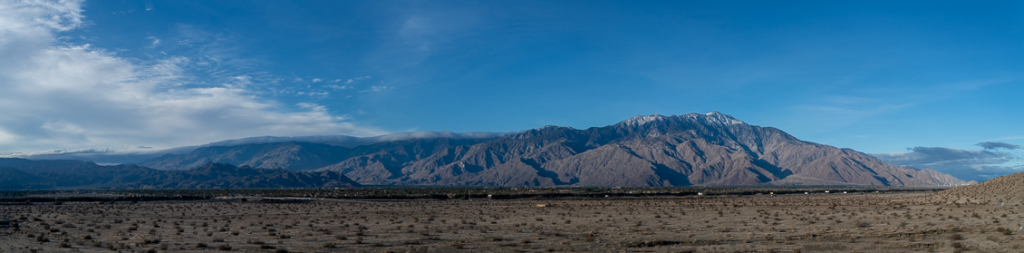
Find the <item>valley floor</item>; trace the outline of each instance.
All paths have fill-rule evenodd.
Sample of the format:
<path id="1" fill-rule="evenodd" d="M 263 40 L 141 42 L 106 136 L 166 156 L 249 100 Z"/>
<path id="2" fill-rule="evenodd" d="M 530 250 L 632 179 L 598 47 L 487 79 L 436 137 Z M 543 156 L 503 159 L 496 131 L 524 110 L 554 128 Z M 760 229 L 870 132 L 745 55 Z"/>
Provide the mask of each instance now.
<path id="1" fill-rule="evenodd" d="M 450 252 L 454 251 L 541 252 L 585 251 L 598 252 L 938 252 L 976 251 L 981 252 L 1024 252 L 1024 234 L 1019 207 L 991 205 L 960 205 L 926 200 L 926 193 L 811 194 L 736 196 L 637 197 L 580 199 L 464 200 L 324 200 L 292 203 L 269 203 L 249 200 L 118 203 L 71 202 L 60 205 L 0 205 L 0 218 L 8 216 L 13 226 L 0 228 L 0 252 L 347 252 Z"/>

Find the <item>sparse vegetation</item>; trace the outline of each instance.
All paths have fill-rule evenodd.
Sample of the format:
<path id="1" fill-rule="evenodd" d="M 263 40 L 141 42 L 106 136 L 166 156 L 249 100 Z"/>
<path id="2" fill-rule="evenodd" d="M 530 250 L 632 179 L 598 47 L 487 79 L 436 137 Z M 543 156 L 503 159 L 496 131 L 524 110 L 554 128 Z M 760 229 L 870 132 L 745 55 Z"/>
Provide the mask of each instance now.
<path id="1" fill-rule="evenodd" d="M 328 198 L 317 201 L 267 197 L 256 192 L 279 196 L 286 192 L 323 196 L 351 190 L 239 190 L 246 198 L 211 199 L 143 201 L 77 201 L 70 197 L 61 205 L 38 203 L 0 206 L 0 214 L 8 215 L 10 227 L 18 226 L 20 230 L 0 230 L 15 236 L 0 236 L 0 252 L 56 251 L 169 252 L 185 251 L 294 252 L 340 251 L 411 252 L 478 251 L 497 248 L 532 252 L 557 251 L 755 252 L 930 251 L 998 252 L 1021 247 L 1012 237 L 1022 215 L 1016 209 L 995 205 L 930 201 L 930 191 L 869 194 L 780 194 L 784 190 L 774 190 L 777 195 L 737 194 L 742 188 L 719 192 L 703 189 L 703 196 L 685 194 L 689 189 L 645 189 L 665 194 L 629 195 L 629 189 L 614 189 L 624 195 L 604 194 L 596 189 L 541 189 L 536 192 L 555 193 L 564 190 L 570 194 L 545 197 L 527 189 L 499 189 L 503 191 L 536 194 L 528 198 L 478 198 L 472 194 L 488 192 L 486 188 L 468 188 L 470 198 L 351 199 Z M 415 192 L 419 189 L 363 189 L 367 192 Z"/>

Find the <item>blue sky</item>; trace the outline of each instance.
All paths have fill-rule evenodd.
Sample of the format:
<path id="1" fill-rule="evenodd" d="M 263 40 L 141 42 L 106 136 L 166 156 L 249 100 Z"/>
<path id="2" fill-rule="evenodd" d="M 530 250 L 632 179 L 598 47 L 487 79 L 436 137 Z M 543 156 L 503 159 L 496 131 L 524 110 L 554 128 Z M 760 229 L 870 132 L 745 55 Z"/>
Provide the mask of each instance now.
<path id="1" fill-rule="evenodd" d="M 928 1 L 663 1 L 300 1 L 14 1 L 0 4 L 0 57 L 10 60 L 0 64 L 0 109 L 11 112 L 0 116 L 0 151 L 17 154 L 55 150 L 135 150 L 158 149 L 252 136 L 346 135 L 367 136 L 403 131 L 506 132 L 556 125 L 583 128 L 608 125 L 638 115 L 720 111 L 752 124 L 780 128 L 801 139 L 875 154 L 887 161 L 918 167 L 930 167 L 968 179 L 981 179 L 1022 170 L 1020 159 L 1024 135 L 1020 97 L 1024 93 L 1024 3 L 1018 1 L 954 2 Z M 1010 144 L 983 147 L 982 142 Z"/>

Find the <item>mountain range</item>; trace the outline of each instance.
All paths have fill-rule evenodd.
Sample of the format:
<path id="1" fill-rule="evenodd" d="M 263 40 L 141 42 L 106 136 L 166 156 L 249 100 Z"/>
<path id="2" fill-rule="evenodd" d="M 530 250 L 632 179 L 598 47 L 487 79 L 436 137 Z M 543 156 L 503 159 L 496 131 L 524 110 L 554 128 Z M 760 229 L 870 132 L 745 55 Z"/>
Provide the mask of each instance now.
<path id="1" fill-rule="evenodd" d="M 945 186 L 969 184 L 949 175 L 926 169 L 922 170 L 888 164 L 861 152 L 800 140 L 776 128 L 751 125 L 719 112 L 702 114 L 636 116 L 613 125 L 585 129 L 551 126 L 508 134 L 461 135 L 457 138 L 433 135 L 422 138 L 400 138 L 347 146 L 332 145 L 326 142 L 287 141 L 281 142 L 254 141 L 201 147 L 185 154 L 170 154 L 142 161 L 139 165 L 160 170 L 189 170 L 214 162 L 263 169 L 280 169 L 299 172 L 335 172 L 364 185 L 552 186 L 719 186 L 742 185 L 854 185 L 897 186 Z"/>
<path id="2" fill-rule="evenodd" d="M 328 171 L 320 172 L 297 172 L 280 169 L 259 169 L 246 166 L 238 167 L 228 164 L 208 163 L 193 169 L 173 171 L 157 170 L 135 165 L 126 165 L 104 166 L 89 162 L 69 160 L 54 160 L 36 161 L 12 158 L 0 158 L 0 190 L 76 189 L 88 188 L 93 189 L 186 189 L 209 188 L 302 188 L 325 187 L 357 187 L 361 185 L 340 174 Z"/>

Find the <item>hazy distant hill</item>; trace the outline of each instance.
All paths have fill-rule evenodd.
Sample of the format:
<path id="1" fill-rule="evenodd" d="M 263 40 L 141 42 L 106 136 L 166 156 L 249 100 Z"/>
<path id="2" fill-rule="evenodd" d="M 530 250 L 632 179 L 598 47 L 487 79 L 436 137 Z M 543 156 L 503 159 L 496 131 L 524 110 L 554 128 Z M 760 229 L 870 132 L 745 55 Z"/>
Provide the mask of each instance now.
<path id="1" fill-rule="evenodd" d="M 228 164 L 208 163 L 196 169 L 183 171 L 173 171 L 131 182 L 121 182 L 128 188 L 136 188 L 140 189 L 155 188 L 160 189 L 189 188 L 300 188 L 323 187 L 329 188 L 338 187 L 357 187 L 359 184 L 341 174 L 332 172 L 296 172 L 279 169 L 256 169 L 246 166 L 238 167 Z"/>
<path id="2" fill-rule="evenodd" d="M 140 164 L 154 169 L 169 170 L 181 170 L 195 168 L 211 162 L 232 164 L 240 166 L 249 166 L 257 168 L 277 168 L 295 171 L 322 167 L 343 161 L 349 157 L 350 149 L 348 148 L 324 144 L 287 142 L 285 143 L 253 144 L 247 144 L 232 146 L 219 146 L 203 147 L 184 155 L 167 155 L 145 161 Z"/>
<path id="3" fill-rule="evenodd" d="M 491 136 L 487 138 L 424 138 L 382 142 L 349 148 L 321 144 L 290 142 L 208 147 L 183 155 L 170 155 L 148 160 L 143 165 L 164 169 L 189 169 L 207 162 L 216 162 L 265 168 L 281 168 L 292 170 L 337 171 L 362 184 L 385 185 L 443 185 L 552 186 L 556 185 L 625 186 L 751 185 L 764 184 L 926 186 L 955 185 L 967 183 L 948 175 L 930 170 L 919 170 L 884 163 L 864 153 L 799 140 L 779 129 L 750 125 L 724 114 L 715 112 L 704 114 L 638 116 L 609 126 L 584 129 L 550 126 L 509 135 Z"/>
<path id="4" fill-rule="evenodd" d="M 69 188 L 122 189 L 212 188 L 283 188 L 338 187 L 355 187 L 361 185 L 339 173 L 327 172 L 295 172 L 278 169 L 256 169 L 249 167 L 238 167 L 228 164 L 208 163 L 196 169 L 175 171 L 156 170 L 135 165 L 104 166 L 86 162 L 61 160 L 35 161 L 20 159 L 0 159 L 0 189 L 64 189 Z"/>

